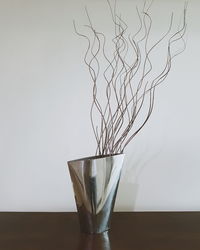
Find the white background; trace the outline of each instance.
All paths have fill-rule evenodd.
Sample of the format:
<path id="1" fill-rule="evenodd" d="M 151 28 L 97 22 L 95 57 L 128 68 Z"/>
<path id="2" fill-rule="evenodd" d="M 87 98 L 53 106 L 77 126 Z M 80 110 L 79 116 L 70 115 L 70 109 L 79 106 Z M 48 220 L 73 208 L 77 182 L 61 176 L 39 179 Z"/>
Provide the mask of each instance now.
<path id="1" fill-rule="evenodd" d="M 77 25 L 83 30 L 82 24 L 88 23 L 83 8 L 87 4 L 92 18 L 96 24 L 104 28 L 106 33 L 110 33 L 109 27 L 110 17 L 105 0 L 0 0 L 0 211 L 72 211 L 76 209 L 69 174 L 66 166 L 67 160 L 94 154 L 95 144 L 89 120 L 89 111 L 91 100 L 91 82 L 86 68 L 82 60 L 86 44 L 74 34 L 72 23 L 73 18 L 77 21 Z M 199 76 L 200 40 L 200 19 L 199 15 L 200 5 L 199 0 L 191 0 L 188 7 L 187 22 L 187 50 L 175 60 L 170 75 L 157 92 L 154 112 L 150 120 L 143 130 L 127 148 L 123 174 L 120 185 L 115 210 L 200 210 L 200 111 L 200 80 Z M 161 34 L 166 30 L 169 21 L 170 11 L 174 10 L 176 26 L 179 22 L 184 4 L 181 0 L 155 0 L 152 9 L 155 30 L 153 36 Z M 136 3 L 140 2 L 139 7 L 142 7 L 141 1 L 129 0 L 118 0 L 120 9 L 131 29 L 136 30 L 137 26 L 135 7 Z"/>

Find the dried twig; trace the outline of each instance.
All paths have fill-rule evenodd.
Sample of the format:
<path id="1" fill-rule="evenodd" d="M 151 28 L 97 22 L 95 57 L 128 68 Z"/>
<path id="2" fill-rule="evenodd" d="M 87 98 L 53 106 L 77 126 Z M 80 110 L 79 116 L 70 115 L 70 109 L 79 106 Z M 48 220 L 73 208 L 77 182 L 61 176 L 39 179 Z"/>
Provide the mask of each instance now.
<path id="1" fill-rule="evenodd" d="M 186 15 L 187 3 L 184 8 L 183 25 L 174 34 L 170 35 L 173 23 L 173 13 L 171 14 L 168 31 L 153 45 L 149 47 L 149 40 L 152 27 L 152 19 L 149 10 L 152 4 L 152 2 L 149 6 L 145 3 L 141 12 L 136 8 L 137 13 L 140 24 L 137 32 L 132 35 L 127 33 L 128 26 L 124 21 L 121 16 L 117 14 L 116 7 L 116 0 L 113 8 L 108 0 L 107 0 L 110 11 L 115 33 L 112 40 L 114 52 L 110 57 L 106 51 L 107 42 L 106 37 L 102 32 L 99 32 L 94 28 L 87 10 L 86 14 L 88 18 L 89 24 L 84 26 L 92 33 L 92 38 L 78 32 L 74 21 L 74 28 L 76 33 L 87 40 L 88 44 L 85 55 L 84 60 L 88 68 L 93 84 L 93 98 L 90 112 L 90 116 L 92 127 L 97 144 L 96 155 L 108 155 L 123 153 L 126 147 L 144 126 L 149 119 L 152 113 L 154 105 L 156 87 L 162 83 L 168 75 L 171 69 L 173 59 L 185 50 L 185 45 L 184 36 L 186 29 Z M 162 71 L 152 80 L 150 76 L 154 68 L 151 59 L 151 53 L 167 38 L 166 61 Z M 97 95 L 99 87 L 104 87 L 98 82 L 100 73 L 105 81 L 105 91 L 106 103 L 102 105 Z M 172 50 L 173 45 L 179 41 L 183 43 L 181 51 L 175 53 Z M 146 110 L 147 112 L 143 121 L 137 128 L 136 123 L 140 114 Z M 100 119 L 100 123 L 96 126 L 94 114 L 99 114 Z M 106 65 L 100 63 L 99 55 L 104 58 Z M 143 34 L 142 38 L 138 39 L 138 37 Z"/>

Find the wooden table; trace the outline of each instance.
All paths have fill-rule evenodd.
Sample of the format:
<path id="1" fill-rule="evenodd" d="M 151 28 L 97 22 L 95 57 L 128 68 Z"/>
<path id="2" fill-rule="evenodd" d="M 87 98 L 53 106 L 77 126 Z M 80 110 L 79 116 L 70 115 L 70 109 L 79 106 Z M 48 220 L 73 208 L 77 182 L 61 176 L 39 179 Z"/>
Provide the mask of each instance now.
<path id="1" fill-rule="evenodd" d="M 112 219 L 112 227 L 109 234 L 97 235 L 85 235 L 79 233 L 79 227 L 76 213 L 45 213 L 41 212 L 37 213 L 21 212 L 2 212 L 0 215 L 0 250 L 180 250 L 200 250 L 200 212 L 126 212 L 114 213 Z"/>

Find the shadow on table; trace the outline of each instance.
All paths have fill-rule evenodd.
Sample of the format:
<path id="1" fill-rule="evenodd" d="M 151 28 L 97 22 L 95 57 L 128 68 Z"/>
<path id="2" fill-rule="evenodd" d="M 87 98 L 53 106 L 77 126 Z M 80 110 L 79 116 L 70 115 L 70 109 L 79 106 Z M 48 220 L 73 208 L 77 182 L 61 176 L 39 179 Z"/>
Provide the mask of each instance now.
<path id="1" fill-rule="evenodd" d="M 108 232 L 105 232 L 101 234 L 81 234 L 80 237 L 78 246 L 77 250 L 111 250 L 110 242 Z"/>

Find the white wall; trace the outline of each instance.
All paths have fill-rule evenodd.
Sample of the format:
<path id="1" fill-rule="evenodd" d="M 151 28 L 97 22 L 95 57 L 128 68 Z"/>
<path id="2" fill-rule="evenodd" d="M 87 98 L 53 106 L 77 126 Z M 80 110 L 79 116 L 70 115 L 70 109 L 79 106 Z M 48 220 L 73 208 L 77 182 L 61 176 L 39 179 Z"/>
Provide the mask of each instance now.
<path id="1" fill-rule="evenodd" d="M 95 145 L 89 121 L 89 115 L 91 84 L 87 70 L 82 61 L 85 45 L 80 38 L 75 35 L 72 26 L 72 20 L 76 19 L 79 25 L 86 23 L 84 4 L 88 5 L 92 18 L 108 32 L 107 23 L 110 16 L 105 13 L 106 5 L 105 0 L 0 0 L 0 154 L 0 211 L 70 211 L 75 209 L 72 188 L 66 164 L 67 160 L 93 154 Z M 200 210 L 200 156 L 199 152 L 200 144 L 200 100 L 199 96 L 200 90 L 199 77 L 200 39 L 199 16 L 200 2 L 196 0 L 190 0 L 188 11 L 187 50 L 176 59 L 171 72 L 165 84 L 157 90 L 155 110 L 149 122 L 128 148 L 123 175 L 120 186 L 115 210 Z M 166 30 L 170 10 L 174 10 L 178 22 L 183 5 L 182 1 L 155 0 L 152 9 L 155 25 L 158 33 Z M 138 1 L 119 1 L 120 8 L 134 28 L 135 12 L 134 6 Z"/>

